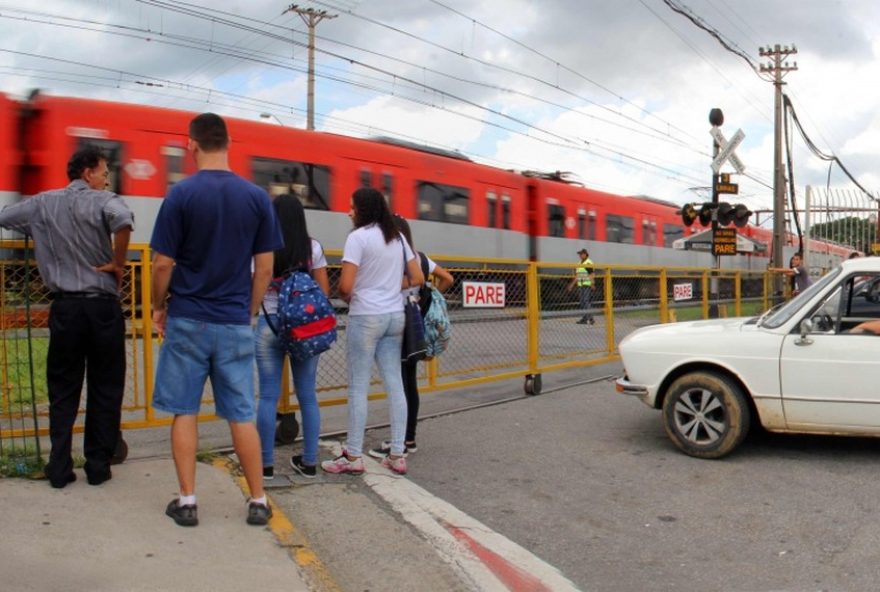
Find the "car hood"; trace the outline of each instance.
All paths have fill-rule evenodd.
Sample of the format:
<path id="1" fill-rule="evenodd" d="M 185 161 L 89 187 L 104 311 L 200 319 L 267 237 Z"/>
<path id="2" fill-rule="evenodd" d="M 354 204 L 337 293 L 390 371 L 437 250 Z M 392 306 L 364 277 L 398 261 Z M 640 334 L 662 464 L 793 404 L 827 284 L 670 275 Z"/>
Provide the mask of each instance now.
<path id="1" fill-rule="evenodd" d="M 693 339 L 717 337 L 729 334 L 757 330 L 757 325 L 752 317 L 741 317 L 670 323 L 653 325 L 638 329 L 625 337 L 621 344 L 682 338 L 687 339 Z"/>

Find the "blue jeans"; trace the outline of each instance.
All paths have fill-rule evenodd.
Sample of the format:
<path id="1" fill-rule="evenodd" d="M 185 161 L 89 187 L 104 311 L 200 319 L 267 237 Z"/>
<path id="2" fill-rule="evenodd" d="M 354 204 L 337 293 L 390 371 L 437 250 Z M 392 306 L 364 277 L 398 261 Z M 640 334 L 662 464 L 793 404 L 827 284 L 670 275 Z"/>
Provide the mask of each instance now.
<path id="1" fill-rule="evenodd" d="M 231 422 L 241 423 L 253 421 L 255 408 L 253 376 L 254 344 L 253 335 L 249 325 L 220 324 L 168 316 L 165 339 L 160 350 L 153 395 L 152 406 L 156 409 L 177 415 L 198 415 L 205 382 L 210 379 L 214 396 L 215 414 Z"/>
<path id="2" fill-rule="evenodd" d="M 281 389 L 281 379 L 285 353 L 279 339 L 273 332 L 266 321 L 265 315 L 261 313 L 255 331 L 255 356 L 257 365 L 259 384 L 259 402 L 257 412 L 257 426 L 261 441 L 263 466 L 272 466 L 276 425 L 276 411 Z M 291 372 L 302 419 L 303 463 L 307 465 L 317 465 L 318 441 L 320 430 L 320 412 L 316 392 L 316 381 L 319 355 L 302 362 L 291 360 Z M 277 316 L 273 314 L 271 318 L 273 326 L 277 327 Z"/>
<path id="3" fill-rule="evenodd" d="M 591 306 L 592 286 L 579 286 L 580 302 L 580 307 L 583 311 L 582 319 L 591 319 L 593 315 L 590 313 Z"/>
<path id="4" fill-rule="evenodd" d="M 348 394 L 348 428 L 347 451 L 352 456 L 361 456 L 367 416 L 367 400 L 373 362 L 375 358 L 388 398 L 391 429 L 391 454 L 402 455 L 404 451 L 404 435 L 407 417 L 407 408 L 401 373 L 401 350 L 405 317 L 401 311 L 387 314 L 349 316 L 346 331 L 347 336 Z"/>

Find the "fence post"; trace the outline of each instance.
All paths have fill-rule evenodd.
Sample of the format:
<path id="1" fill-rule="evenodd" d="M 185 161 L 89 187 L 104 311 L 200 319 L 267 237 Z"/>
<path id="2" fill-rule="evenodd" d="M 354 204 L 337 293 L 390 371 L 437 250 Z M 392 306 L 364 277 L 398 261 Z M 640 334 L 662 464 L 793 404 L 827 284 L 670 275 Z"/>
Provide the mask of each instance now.
<path id="1" fill-rule="evenodd" d="M 702 309 L 702 319 L 709 319 L 709 279 L 707 271 L 703 271 L 701 275 L 701 287 Z"/>
<path id="2" fill-rule="evenodd" d="M 741 271 L 737 270 L 735 274 L 734 286 L 735 304 L 735 317 L 742 317 L 742 303 L 741 280 Z"/>
<path id="3" fill-rule="evenodd" d="M 145 419 L 149 422 L 154 421 L 154 413 L 151 405 L 154 385 L 152 306 L 152 263 L 149 248 L 141 249 L 142 268 L 141 287 L 142 315 L 144 330 L 144 374 L 145 396 Z"/>
<path id="4" fill-rule="evenodd" d="M 605 301 L 604 310 L 606 322 L 606 351 L 613 354 L 615 347 L 615 337 L 613 311 L 613 289 L 611 267 L 605 268 L 604 279 L 604 299 Z"/>
<path id="5" fill-rule="evenodd" d="M 659 283 L 660 320 L 661 323 L 668 323 L 669 321 L 667 274 L 667 270 L 665 267 L 660 270 Z"/>
<path id="6" fill-rule="evenodd" d="M 528 368 L 530 374 L 538 374 L 539 352 L 539 328 L 540 306 L 538 285 L 537 262 L 529 262 L 526 275 L 527 283 L 527 336 Z"/>

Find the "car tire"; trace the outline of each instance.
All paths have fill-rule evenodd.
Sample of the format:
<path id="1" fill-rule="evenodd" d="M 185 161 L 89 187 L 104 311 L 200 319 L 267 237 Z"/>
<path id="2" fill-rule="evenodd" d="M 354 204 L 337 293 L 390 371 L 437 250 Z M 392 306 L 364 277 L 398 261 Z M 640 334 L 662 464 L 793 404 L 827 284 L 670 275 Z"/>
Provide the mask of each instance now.
<path id="1" fill-rule="evenodd" d="M 690 456 L 708 459 L 720 458 L 732 452 L 745 438 L 750 428 L 751 416 L 748 404 L 742 390 L 730 379 L 717 373 L 701 371 L 684 375 L 675 380 L 669 388 L 663 404 L 663 416 L 666 432 L 677 447 Z"/>

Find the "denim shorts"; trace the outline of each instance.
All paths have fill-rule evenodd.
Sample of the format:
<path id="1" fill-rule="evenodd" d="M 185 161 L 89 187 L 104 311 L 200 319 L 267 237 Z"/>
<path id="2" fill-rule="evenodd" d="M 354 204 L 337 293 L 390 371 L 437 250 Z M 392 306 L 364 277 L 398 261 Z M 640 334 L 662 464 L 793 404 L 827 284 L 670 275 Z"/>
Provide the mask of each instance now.
<path id="1" fill-rule="evenodd" d="M 202 395 L 206 380 L 210 379 L 213 391 L 216 415 L 232 422 L 249 422 L 255 420 L 254 357 L 253 331 L 249 325 L 217 324 L 170 316 L 167 320 L 165 339 L 160 350 L 152 403 L 155 409 L 178 415 L 195 415 L 199 413 Z"/>

